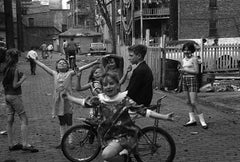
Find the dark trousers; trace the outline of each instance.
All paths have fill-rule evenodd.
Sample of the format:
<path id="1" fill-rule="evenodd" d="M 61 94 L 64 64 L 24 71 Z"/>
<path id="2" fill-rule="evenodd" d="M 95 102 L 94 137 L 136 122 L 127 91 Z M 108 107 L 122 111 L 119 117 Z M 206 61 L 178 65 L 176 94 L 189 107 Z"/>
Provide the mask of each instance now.
<path id="1" fill-rule="evenodd" d="M 69 61 L 68 59 L 70 66 L 70 68 L 74 69 L 76 66 L 76 51 L 68 51 L 68 57 Z"/>
<path id="2" fill-rule="evenodd" d="M 31 75 L 36 75 L 35 70 L 36 72 L 36 64 L 34 60 L 33 59 L 29 59 L 30 63 Z"/>

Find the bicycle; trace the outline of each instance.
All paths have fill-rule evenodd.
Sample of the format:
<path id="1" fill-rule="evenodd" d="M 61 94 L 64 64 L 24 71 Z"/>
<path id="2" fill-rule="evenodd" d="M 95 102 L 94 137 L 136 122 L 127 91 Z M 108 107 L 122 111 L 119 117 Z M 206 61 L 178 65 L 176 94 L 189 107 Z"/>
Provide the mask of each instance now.
<path id="1" fill-rule="evenodd" d="M 99 153 L 100 153 L 101 149 L 101 139 L 97 130 L 98 126 L 98 119 L 95 120 L 97 121 L 89 120 L 86 118 L 80 118 L 85 123 L 78 125 L 74 126 L 67 130 L 62 139 L 62 143 L 61 144 L 63 153 L 66 158 L 73 162 L 89 162 L 96 158 Z M 175 143 L 172 137 L 163 129 L 158 127 L 159 122 L 156 118 L 153 126 L 148 126 L 141 128 L 134 123 L 135 126 L 138 130 L 138 136 L 137 134 L 138 141 L 137 145 L 129 153 L 129 158 L 133 159 L 133 156 L 137 162 L 142 162 L 161 161 L 172 162 L 175 156 L 176 150 Z M 167 96 L 163 96 L 158 100 L 156 105 L 152 105 L 148 107 L 143 107 L 143 109 L 155 109 L 158 113 L 160 110 L 161 100 Z M 127 107 L 123 109 L 118 117 L 124 112 L 129 110 L 131 107 Z M 134 107 L 136 109 L 140 109 L 139 105 L 138 107 Z"/>

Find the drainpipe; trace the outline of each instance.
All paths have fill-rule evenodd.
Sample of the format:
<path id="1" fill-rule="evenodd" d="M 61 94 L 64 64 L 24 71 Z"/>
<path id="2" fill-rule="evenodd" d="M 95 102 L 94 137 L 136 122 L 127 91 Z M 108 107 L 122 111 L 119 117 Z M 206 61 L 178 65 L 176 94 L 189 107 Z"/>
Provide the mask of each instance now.
<path id="1" fill-rule="evenodd" d="M 13 21 L 12 4 L 12 0 L 4 0 L 4 8 L 5 18 L 5 22 L 6 38 L 6 42 L 8 50 L 9 48 L 13 48 L 15 47 L 14 40 L 14 28 Z"/>
<path id="2" fill-rule="evenodd" d="M 142 0 L 140 0 L 140 22 L 141 36 L 141 40 L 140 41 L 142 45 L 143 43 L 143 11 L 142 4 Z"/>
<path id="3" fill-rule="evenodd" d="M 132 5 L 131 3 L 132 8 L 131 8 L 132 22 L 132 45 L 135 44 L 135 26 L 134 23 L 135 25 L 134 21 L 135 23 L 134 18 L 134 2 L 135 4 L 134 0 L 132 0 Z"/>

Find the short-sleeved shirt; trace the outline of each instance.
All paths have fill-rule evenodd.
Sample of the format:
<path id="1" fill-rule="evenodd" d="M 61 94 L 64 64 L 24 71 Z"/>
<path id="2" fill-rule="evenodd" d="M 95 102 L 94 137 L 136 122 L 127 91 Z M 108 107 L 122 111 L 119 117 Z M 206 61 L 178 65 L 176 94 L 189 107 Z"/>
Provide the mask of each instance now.
<path id="1" fill-rule="evenodd" d="M 30 56 L 36 58 L 38 57 L 38 55 L 36 51 L 32 50 L 31 50 L 26 54 L 28 55 L 26 56 L 29 60 Z"/>

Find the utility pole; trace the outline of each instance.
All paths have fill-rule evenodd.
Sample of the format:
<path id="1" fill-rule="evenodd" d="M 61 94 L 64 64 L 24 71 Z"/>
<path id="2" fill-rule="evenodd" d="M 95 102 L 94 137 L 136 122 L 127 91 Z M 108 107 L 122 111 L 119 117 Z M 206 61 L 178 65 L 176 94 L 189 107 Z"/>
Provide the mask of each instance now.
<path id="1" fill-rule="evenodd" d="M 178 38 L 178 0 L 170 0 L 170 21 L 169 19 L 170 23 L 170 27 L 169 36 L 171 40 L 177 40 Z"/>
<path id="2" fill-rule="evenodd" d="M 23 43 L 24 45 L 23 40 L 23 34 L 22 19 L 22 0 L 18 0 L 16 1 L 16 5 L 17 21 L 17 38 L 18 50 L 23 51 L 24 51 L 23 48 Z"/>
<path id="3" fill-rule="evenodd" d="M 112 44 L 113 42 L 112 47 L 113 45 L 112 53 L 115 54 L 116 54 L 116 4 L 115 0 L 112 0 L 112 21 L 113 33 L 112 38 L 113 36 L 112 40 L 113 40 Z"/>
<path id="4" fill-rule="evenodd" d="M 15 47 L 14 40 L 14 28 L 13 21 L 12 6 L 12 0 L 4 0 L 4 8 L 5 18 L 6 40 L 7 48 L 10 49 L 8 48 L 13 48 Z"/>

